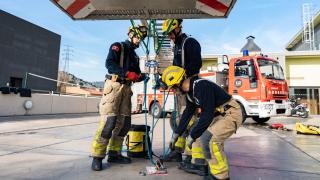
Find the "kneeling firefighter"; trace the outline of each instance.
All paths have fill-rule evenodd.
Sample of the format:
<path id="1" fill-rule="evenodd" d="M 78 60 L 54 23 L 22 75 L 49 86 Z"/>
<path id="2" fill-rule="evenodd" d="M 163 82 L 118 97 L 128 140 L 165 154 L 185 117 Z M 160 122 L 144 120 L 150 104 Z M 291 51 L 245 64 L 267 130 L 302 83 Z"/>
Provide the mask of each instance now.
<path id="1" fill-rule="evenodd" d="M 140 41 L 145 38 L 147 34 L 147 30 L 146 26 L 138 26 L 136 27 L 130 27 L 128 33 L 128 40 L 121 42 L 117 42 L 112 44 L 109 50 L 109 53 L 106 60 L 106 67 L 108 70 L 106 77 L 103 94 L 99 107 L 100 119 L 100 124 L 92 144 L 92 155 L 93 159 L 92 164 L 92 170 L 98 171 L 102 170 L 102 161 L 106 155 L 106 151 L 108 148 L 108 162 L 113 163 L 119 163 L 126 164 L 131 163 L 131 159 L 127 157 L 122 156 L 121 153 L 123 141 L 131 126 L 131 98 L 132 94 L 131 85 L 135 82 L 143 81 L 145 77 L 141 72 L 139 65 L 139 58 L 135 51 L 135 49 L 139 47 Z"/>
<path id="2" fill-rule="evenodd" d="M 242 123 L 242 113 L 240 105 L 224 90 L 218 85 L 211 81 L 197 77 L 185 78 L 185 70 L 176 66 L 170 66 L 163 72 L 162 81 L 169 87 L 179 89 L 187 94 L 187 103 L 186 108 L 183 113 L 178 126 L 169 144 L 174 144 L 186 129 L 197 107 L 201 107 L 201 113 L 198 121 L 192 129 L 187 139 L 187 145 L 190 149 L 195 148 L 194 143 L 196 140 L 200 141 L 209 171 L 208 176 L 204 177 L 207 179 L 229 179 L 229 169 L 226 155 L 224 152 L 224 141 L 234 133 Z"/>

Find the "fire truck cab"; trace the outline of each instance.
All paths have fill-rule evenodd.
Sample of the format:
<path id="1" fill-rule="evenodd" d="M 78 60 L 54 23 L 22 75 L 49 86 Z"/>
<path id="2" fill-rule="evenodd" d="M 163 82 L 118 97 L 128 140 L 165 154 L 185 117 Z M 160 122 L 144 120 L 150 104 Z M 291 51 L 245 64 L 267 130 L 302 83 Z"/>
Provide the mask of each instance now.
<path id="1" fill-rule="evenodd" d="M 246 55 L 241 57 L 233 58 L 229 61 L 223 62 L 224 68 L 219 67 L 213 80 L 215 82 L 225 89 L 230 94 L 241 104 L 244 114 L 244 118 L 249 117 L 259 123 L 263 123 L 269 120 L 271 116 L 289 115 L 290 111 L 289 109 L 290 105 L 288 99 L 288 85 L 285 79 L 282 68 L 277 60 L 261 55 L 256 55 L 250 56 Z"/>

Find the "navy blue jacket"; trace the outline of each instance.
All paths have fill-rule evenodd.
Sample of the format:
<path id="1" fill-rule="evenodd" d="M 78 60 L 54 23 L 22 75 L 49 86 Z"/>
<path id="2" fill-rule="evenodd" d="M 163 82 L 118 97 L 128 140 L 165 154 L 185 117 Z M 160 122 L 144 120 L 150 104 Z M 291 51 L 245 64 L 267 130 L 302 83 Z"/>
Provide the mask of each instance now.
<path id="1" fill-rule="evenodd" d="M 108 74 L 115 74 L 125 79 L 125 75 L 127 71 L 136 72 L 134 73 L 140 74 L 141 72 L 139 65 L 139 57 L 135 52 L 135 48 L 133 44 L 128 40 L 127 40 L 123 42 L 122 42 L 124 49 L 124 59 L 123 68 L 120 67 L 121 45 L 121 43 L 117 42 L 112 44 L 109 49 L 109 53 L 108 54 L 105 65 L 108 70 Z"/>
<path id="2" fill-rule="evenodd" d="M 201 78 L 196 77 L 192 77 L 190 83 L 190 88 L 188 94 L 193 102 L 191 102 L 188 98 L 186 107 L 181 117 L 181 119 L 175 133 L 182 135 L 189 123 L 189 122 L 194 114 L 197 107 L 200 107 L 202 111 L 199 118 L 198 122 L 192 129 L 190 135 L 193 139 L 199 138 L 202 134 L 209 126 L 212 122 L 214 118 L 215 113 L 215 109 L 230 100 L 231 96 L 223 89 L 212 81 L 204 80 L 198 81 L 195 85 L 194 81 Z"/>
<path id="3" fill-rule="evenodd" d="M 173 65 L 181 67 L 185 69 L 187 77 L 189 77 L 195 74 L 199 74 L 200 68 L 202 67 L 201 48 L 201 47 L 197 40 L 193 38 L 188 38 L 185 43 L 184 45 L 184 49 L 185 59 L 184 67 L 182 67 L 182 45 L 184 41 L 185 38 L 187 38 L 187 35 L 183 33 L 179 36 L 177 38 L 175 42 L 174 53 Z"/>

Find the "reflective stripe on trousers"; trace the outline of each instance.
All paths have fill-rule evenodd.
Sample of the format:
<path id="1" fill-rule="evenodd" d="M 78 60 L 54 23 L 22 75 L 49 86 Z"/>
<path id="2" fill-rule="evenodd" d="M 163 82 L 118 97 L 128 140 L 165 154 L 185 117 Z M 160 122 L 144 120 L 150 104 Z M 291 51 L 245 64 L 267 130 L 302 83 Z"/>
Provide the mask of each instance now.
<path id="1" fill-rule="evenodd" d="M 192 161 L 190 161 L 194 164 L 202 165 L 206 165 L 207 164 L 205 160 L 204 151 L 202 146 L 201 143 L 200 139 L 197 139 L 192 145 L 191 153 L 192 157 Z"/>
<path id="2" fill-rule="evenodd" d="M 92 143 L 92 156 L 97 157 L 105 157 L 106 149 L 108 144 L 108 140 L 100 136 L 102 131 L 105 126 L 106 121 L 104 119 L 100 119 L 99 127 L 96 132 L 94 139 Z M 101 118 L 103 118 L 102 116 Z"/>
<path id="3" fill-rule="evenodd" d="M 188 136 L 190 132 L 192 127 L 196 124 L 197 118 L 196 116 L 193 116 L 188 125 L 183 135 L 179 137 L 177 142 L 175 143 L 175 147 L 176 151 L 181 152 L 179 153 L 183 153 L 184 151 L 188 154 L 186 155 L 191 155 L 191 151 L 186 145 L 186 139 Z"/>
<path id="4" fill-rule="evenodd" d="M 131 123 L 131 100 L 132 92 L 130 86 L 109 80 L 106 80 L 103 93 L 103 96 L 100 102 L 99 109 L 100 115 L 100 122 L 99 127 L 96 132 L 92 145 L 92 156 L 97 157 L 105 157 L 107 148 L 109 144 L 108 150 L 118 153 L 121 153 L 122 145 L 125 136 L 129 130 Z"/>
<path id="5" fill-rule="evenodd" d="M 206 131 L 202 135 L 200 138 L 201 139 L 205 155 L 210 169 L 210 173 L 217 179 L 228 179 L 229 175 L 228 161 L 225 153 L 224 152 L 224 141 L 230 137 L 231 135 L 235 133 L 237 129 L 241 126 L 242 122 L 242 114 L 240 106 L 236 101 L 232 99 L 228 103 L 232 107 L 225 111 L 223 116 L 221 115 L 215 117 L 210 125 Z"/>
<path id="6" fill-rule="evenodd" d="M 220 174 L 224 172 L 228 172 L 228 163 L 226 155 L 223 152 L 223 156 L 222 153 L 221 154 L 220 149 L 222 149 L 222 146 L 219 147 L 217 143 L 212 142 L 211 144 L 212 154 L 213 155 L 211 159 L 208 162 L 210 169 L 211 174 L 215 175 Z"/>

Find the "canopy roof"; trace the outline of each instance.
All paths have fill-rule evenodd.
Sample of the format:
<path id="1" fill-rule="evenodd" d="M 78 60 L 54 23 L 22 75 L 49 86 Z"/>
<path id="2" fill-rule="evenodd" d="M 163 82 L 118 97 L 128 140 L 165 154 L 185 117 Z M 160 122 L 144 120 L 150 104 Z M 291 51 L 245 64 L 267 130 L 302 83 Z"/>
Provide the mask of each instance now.
<path id="1" fill-rule="evenodd" d="M 73 20 L 104 20 L 109 19 L 109 20 L 132 19 L 165 19 L 170 18 L 193 19 L 208 18 L 206 19 L 219 18 L 226 18 L 229 14 L 237 0 L 50 0 L 63 11 L 69 15 Z"/>

